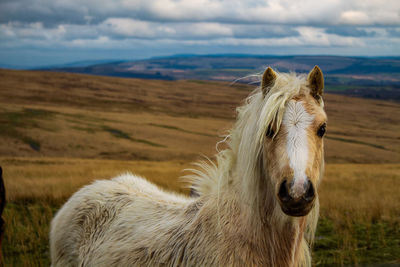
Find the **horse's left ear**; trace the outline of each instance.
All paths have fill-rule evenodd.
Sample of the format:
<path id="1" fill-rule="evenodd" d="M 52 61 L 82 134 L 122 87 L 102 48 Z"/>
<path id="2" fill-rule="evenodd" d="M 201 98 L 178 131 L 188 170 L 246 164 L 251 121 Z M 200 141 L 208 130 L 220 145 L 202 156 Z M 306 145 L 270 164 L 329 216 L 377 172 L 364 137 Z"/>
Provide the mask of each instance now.
<path id="1" fill-rule="evenodd" d="M 271 67 L 268 67 L 265 71 L 262 78 L 261 88 L 264 96 L 267 94 L 270 88 L 274 83 L 277 76 L 275 72 L 273 71 Z"/>
<path id="2" fill-rule="evenodd" d="M 307 81 L 308 81 L 310 89 L 311 89 L 311 95 L 318 100 L 319 100 L 320 97 L 322 97 L 324 86 L 324 79 L 323 74 L 321 70 L 318 66 L 315 66 L 310 72 L 308 75 Z"/>

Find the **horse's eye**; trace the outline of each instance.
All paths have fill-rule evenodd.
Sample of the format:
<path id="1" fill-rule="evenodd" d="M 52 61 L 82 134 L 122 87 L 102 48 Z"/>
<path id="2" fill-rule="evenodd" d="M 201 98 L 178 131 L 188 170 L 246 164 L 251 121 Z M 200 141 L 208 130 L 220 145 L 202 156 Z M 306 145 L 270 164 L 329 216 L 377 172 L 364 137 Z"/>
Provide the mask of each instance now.
<path id="1" fill-rule="evenodd" d="M 322 124 L 324 125 L 321 125 L 317 132 L 317 134 L 319 137 L 323 137 L 326 131 L 326 123 Z"/>
<path id="2" fill-rule="evenodd" d="M 274 135 L 274 131 L 272 126 L 270 126 L 272 125 L 268 126 L 266 133 L 266 136 L 270 138 L 272 138 Z"/>

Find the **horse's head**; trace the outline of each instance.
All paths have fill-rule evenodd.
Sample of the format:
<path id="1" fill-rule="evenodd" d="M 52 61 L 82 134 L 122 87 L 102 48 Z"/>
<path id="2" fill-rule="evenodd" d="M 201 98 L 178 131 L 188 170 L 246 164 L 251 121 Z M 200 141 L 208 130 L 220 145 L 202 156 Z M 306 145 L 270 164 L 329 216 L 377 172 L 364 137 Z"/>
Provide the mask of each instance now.
<path id="1" fill-rule="evenodd" d="M 305 216 L 310 212 L 317 196 L 317 189 L 323 168 L 324 163 L 323 156 L 323 137 L 325 133 L 327 118 L 323 108 L 322 98 L 324 82 L 321 70 L 316 65 L 305 80 L 301 84 L 298 80 L 294 85 L 299 87 L 295 94 L 284 86 L 292 86 L 290 79 L 280 79 L 280 75 L 269 68 L 264 73 L 261 88 L 265 98 L 275 98 L 279 103 L 279 98 L 287 97 L 276 110 L 281 111 L 274 114 L 269 125 L 266 125 L 265 136 L 263 140 L 263 151 L 264 165 L 275 191 L 275 195 L 282 210 L 286 214 L 292 216 Z"/>

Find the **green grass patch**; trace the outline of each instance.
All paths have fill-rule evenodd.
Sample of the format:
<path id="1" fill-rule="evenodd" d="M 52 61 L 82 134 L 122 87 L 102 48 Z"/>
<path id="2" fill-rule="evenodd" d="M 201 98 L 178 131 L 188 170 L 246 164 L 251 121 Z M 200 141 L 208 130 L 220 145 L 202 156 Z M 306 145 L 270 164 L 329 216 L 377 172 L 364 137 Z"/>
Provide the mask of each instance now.
<path id="1" fill-rule="evenodd" d="M 24 166 L 28 164 L 32 164 L 34 162 L 35 165 L 52 165 L 57 164 L 57 162 L 53 160 L 44 160 L 42 159 L 40 160 L 28 158 L 4 158 L 6 159 L 2 159 L 2 163 L 5 164 L 16 166 Z"/>
<path id="2" fill-rule="evenodd" d="M 326 218 L 320 218 L 318 225 L 313 252 L 313 261 L 316 266 L 361 266 L 381 264 L 385 266 L 396 265 L 400 263 L 400 229 L 398 223 L 381 221 L 379 222 L 351 221 L 350 223 L 339 222 Z"/>
<path id="3" fill-rule="evenodd" d="M 326 90 L 327 92 L 332 91 L 340 91 L 342 92 L 350 89 L 354 89 L 353 88 L 348 86 L 349 85 L 326 85 Z"/>
<path id="4" fill-rule="evenodd" d="M 7 130 L 4 128 L 12 128 L 10 129 L 18 128 L 22 128 L 26 129 L 33 128 L 40 128 L 40 127 L 37 121 L 39 119 L 47 119 L 55 114 L 55 112 L 45 110 L 24 108 L 20 111 L 8 112 L 4 112 L 0 113 L 0 124 L 3 130 Z"/>
<path id="5" fill-rule="evenodd" d="M 52 117 L 56 112 L 38 109 L 32 109 L 26 108 L 19 111 L 7 112 L 0 112 L 0 136 L 3 136 L 19 140 L 30 146 L 34 151 L 39 151 L 41 147 L 39 141 L 34 139 L 26 134 L 22 129 L 26 130 L 27 129 L 40 128 L 38 129 L 49 130 L 40 126 L 38 120 L 43 119 L 48 119 Z"/>
<path id="6" fill-rule="evenodd" d="M 50 222 L 59 206 L 52 206 L 45 203 L 29 203 L 19 202 L 17 203 L 7 203 L 3 216 L 5 219 L 5 233 L 3 243 L 3 249 L 5 264 L 5 266 L 50 266 L 49 241 L 49 232 Z"/>
<path id="7" fill-rule="evenodd" d="M 84 121 L 89 122 L 96 123 L 113 122 L 117 122 L 114 120 L 112 120 L 104 118 L 100 118 L 89 116 L 85 114 L 78 113 L 70 114 L 64 113 L 63 116 L 73 119 L 76 119 L 71 121 L 75 122 Z"/>
<path id="8" fill-rule="evenodd" d="M 76 130 L 88 132 L 87 133 L 93 134 L 99 130 L 93 127 L 86 127 L 76 126 L 72 126 L 71 128 Z"/>
<path id="9" fill-rule="evenodd" d="M 133 142 L 141 143 L 155 147 L 166 147 L 166 146 L 156 143 L 143 139 L 134 138 L 129 135 L 129 134 L 124 132 L 121 130 L 114 128 L 109 127 L 104 125 L 103 130 L 108 132 L 114 136 L 114 137 L 119 138 L 125 139 L 129 140 Z"/>
<path id="10" fill-rule="evenodd" d="M 388 150 L 383 146 L 371 143 L 361 141 L 352 139 L 342 138 L 343 137 L 326 136 L 327 139 L 335 140 L 343 142 L 358 144 L 365 145 L 376 148 L 384 150 Z"/>
<path id="11" fill-rule="evenodd" d="M 199 84 L 212 84 L 212 82 L 205 80 L 186 80 L 189 82 Z"/>
<path id="12" fill-rule="evenodd" d="M 148 125 L 157 127 L 169 129 L 192 134 L 200 135 L 204 136 L 215 137 L 214 135 L 204 133 L 193 131 L 186 130 L 175 126 L 160 124 L 149 123 Z"/>
<path id="13" fill-rule="evenodd" d="M 110 133 L 114 136 L 118 138 L 122 138 L 127 139 L 129 140 L 130 138 L 129 134 L 126 133 L 118 129 L 108 127 L 104 127 L 104 130 Z"/>
<path id="14" fill-rule="evenodd" d="M 36 151 L 40 151 L 41 146 L 39 142 L 39 141 L 33 139 L 33 138 L 26 136 L 21 136 L 21 140 L 25 143 L 29 145 L 32 149 Z"/>

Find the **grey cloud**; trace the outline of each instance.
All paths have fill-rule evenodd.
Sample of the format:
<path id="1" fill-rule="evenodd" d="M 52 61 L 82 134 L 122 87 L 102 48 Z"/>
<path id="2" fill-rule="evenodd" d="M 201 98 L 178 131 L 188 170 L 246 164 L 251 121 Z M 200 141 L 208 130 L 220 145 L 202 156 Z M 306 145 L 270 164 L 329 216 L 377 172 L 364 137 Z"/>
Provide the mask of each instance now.
<path id="1" fill-rule="evenodd" d="M 387 28 L 386 30 L 390 36 L 391 36 L 399 38 L 400 36 L 400 27 L 396 28 Z"/>
<path id="2" fill-rule="evenodd" d="M 8 0 L 0 2 L 0 23 L 15 22 L 23 22 L 28 23 L 41 22 L 47 26 L 57 25 L 61 23 L 82 24 L 88 23 L 85 17 L 87 10 L 79 5 L 73 6 L 60 6 L 56 4 L 56 1 L 53 2 L 40 0 L 35 0 L 31 1 L 27 0 L 20 0 L 10 1 Z"/>
<path id="3" fill-rule="evenodd" d="M 233 30 L 234 34 L 234 37 L 239 38 L 275 38 L 293 36 L 297 36 L 300 34 L 295 30 L 293 26 L 289 25 L 244 25 L 232 25 Z"/>
<path id="4" fill-rule="evenodd" d="M 369 32 L 367 31 L 363 28 L 361 28 L 353 26 L 337 26 L 331 27 L 333 26 L 326 28 L 326 32 L 329 33 L 344 36 L 363 37 L 372 37 L 376 34 L 373 32 Z"/>
<path id="5" fill-rule="evenodd" d="M 359 25 L 391 25 L 400 23 L 400 2 L 396 0 L 390 0 L 384 5 L 378 0 L 364 1 L 360 0 L 346 1 L 317 1 L 313 0 L 291 1 L 284 0 L 271 2 L 259 0 L 248 1 L 242 0 L 203 0 L 199 1 L 187 0 L 155 0 L 151 1 L 145 0 L 123 0 L 107 1 L 87 0 L 4 0 L 0 4 L 0 23 L 5 23 L 10 21 L 33 22 L 41 22 L 47 26 L 61 24 L 98 24 L 111 17 L 118 18 L 128 18 L 147 21 L 160 22 L 206 22 L 248 24 L 267 24 L 332 25 L 350 24 Z"/>

